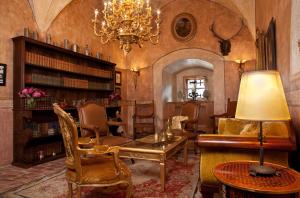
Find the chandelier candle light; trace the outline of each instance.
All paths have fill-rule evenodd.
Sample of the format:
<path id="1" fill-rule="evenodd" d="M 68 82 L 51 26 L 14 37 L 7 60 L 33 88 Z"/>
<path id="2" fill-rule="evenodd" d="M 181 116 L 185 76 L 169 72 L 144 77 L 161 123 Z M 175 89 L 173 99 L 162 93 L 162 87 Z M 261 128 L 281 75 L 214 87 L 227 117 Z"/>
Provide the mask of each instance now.
<path id="1" fill-rule="evenodd" d="M 104 3 L 103 16 L 103 20 L 99 28 L 100 22 L 98 19 L 99 12 L 98 9 L 95 9 L 95 17 L 92 21 L 94 25 L 94 33 L 101 38 L 101 43 L 104 44 L 108 43 L 111 40 L 119 40 L 120 44 L 120 47 L 124 52 L 126 54 L 130 52 L 132 48 L 131 44 L 138 44 L 141 48 L 143 45 L 143 41 L 149 41 L 153 44 L 157 44 L 159 39 L 160 29 L 160 10 L 157 10 L 157 18 L 155 19 L 156 29 L 157 30 L 153 31 L 152 22 L 153 17 L 152 14 L 151 7 L 149 4 L 149 0 L 143 1 L 145 0 L 105 0 Z"/>

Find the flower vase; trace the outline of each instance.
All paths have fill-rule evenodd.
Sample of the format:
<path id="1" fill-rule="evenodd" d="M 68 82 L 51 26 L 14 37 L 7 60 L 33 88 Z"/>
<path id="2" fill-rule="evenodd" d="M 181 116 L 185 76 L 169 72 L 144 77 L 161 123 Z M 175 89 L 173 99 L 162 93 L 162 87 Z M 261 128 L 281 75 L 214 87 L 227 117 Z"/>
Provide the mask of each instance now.
<path id="1" fill-rule="evenodd" d="M 112 102 L 111 100 L 111 106 L 115 106 L 113 107 L 118 106 L 118 101 L 117 100 L 113 100 Z"/>
<path id="2" fill-rule="evenodd" d="M 30 109 L 31 109 L 36 107 L 36 102 L 34 98 L 28 98 L 26 101 L 26 107 Z"/>

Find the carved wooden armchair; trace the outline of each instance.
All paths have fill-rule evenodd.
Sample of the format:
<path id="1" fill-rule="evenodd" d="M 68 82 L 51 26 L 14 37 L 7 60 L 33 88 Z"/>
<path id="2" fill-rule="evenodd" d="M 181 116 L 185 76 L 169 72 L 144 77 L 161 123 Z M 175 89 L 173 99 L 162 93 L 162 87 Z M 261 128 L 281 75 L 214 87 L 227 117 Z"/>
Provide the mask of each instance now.
<path id="1" fill-rule="evenodd" d="M 203 198 L 212 198 L 214 193 L 218 193 L 221 185 L 214 176 L 213 173 L 214 167 L 218 164 L 230 161 L 243 160 L 258 161 L 259 157 L 259 151 L 260 145 L 257 137 L 258 129 L 257 123 L 249 121 L 244 121 L 231 118 L 219 118 L 218 134 L 201 135 L 197 138 L 201 153 L 200 158 L 200 187 Z M 264 146 L 265 151 L 264 156 L 264 161 L 287 166 L 288 166 L 288 160 L 289 152 L 293 151 L 296 147 L 294 130 L 289 122 L 263 122 Z"/>
<path id="2" fill-rule="evenodd" d="M 86 137 L 86 139 L 81 139 L 79 143 L 84 144 L 83 140 L 84 141 L 88 141 L 90 137 L 92 137 L 96 135 L 96 140 L 97 144 L 102 144 L 112 146 L 117 146 L 122 145 L 131 141 L 133 141 L 129 138 L 118 136 L 113 136 L 109 135 L 109 123 L 107 120 L 106 110 L 105 107 L 93 102 L 86 102 L 86 103 L 78 107 L 79 118 L 80 122 L 81 135 L 82 137 Z"/>
<path id="3" fill-rule="evenodd" d="M 186 135 L 188 138 L 188 140 L 193 142 L 194 146 L 194 151 L 196 155 L 197 152 L 197 148 L 198 148 L 196 140 L 197 140 L 197 136 L 199 135 L 198 127 L 198 123 L 199 119 L 198 120 L 199 114 L 199 102 L 196 102 L 191 101 L 184 103 L 181 108 L 181 111 L 180 116 L 173 116 L 172 119 L 172 123 L 171 127 L 176 135 Z M 176 130 L 176 129 L 180 129 L 181 130 Z"/>
<path id="4" fill-rule="evenodd" d="M 135 101 L 135 111 L 133 117 L 133 139 L 140 138 L 144 137 L 148 135 L 156 133 L 155 132 L 155 120 L 154 105 L 154 101 L 138 101 L 140 102 Z"/>
<path id="5" fill-rule="evenodd" d="M 77 128 L 72 117 L 60 108 L 58 104 L 53 104 L 54 112 L 57 114 L 64 142 L 66 154 L 66 158 L 65 162 L 66 166 L 66 178 L 68 183 L 69 197 L 72 197 L 72 184 L 75 184 L 77 188 L 77 197 L 81 197 L 81 186 L 92 186 L 103 187 L 115 185 L 124 183 L 128 185 L 128 190 L 126 196 L 130 198 L 132 186 L 131 174 L 128 168 L 123 162 L 119 160 L 118 156 L 119 148 L 117 147 L 110 147 L 106 145 L 97 145 L 92 148 L 86 149 L 80 148 L 78 142 L 78 135 Z"/>
<path id="6" fill-rule="evenodd" d="M 237 101 L 231 101 L 229 97 L 227 100 L 227 105 L 226 112 L 222 114 L 218 114 L 211 116 L 211 119 L 213 119 L 213 133 L 216 133 L 218 123 L 218 119 L 221 118 L 231 118 L 235 117 L 236 108 L 237 104 Z"/>

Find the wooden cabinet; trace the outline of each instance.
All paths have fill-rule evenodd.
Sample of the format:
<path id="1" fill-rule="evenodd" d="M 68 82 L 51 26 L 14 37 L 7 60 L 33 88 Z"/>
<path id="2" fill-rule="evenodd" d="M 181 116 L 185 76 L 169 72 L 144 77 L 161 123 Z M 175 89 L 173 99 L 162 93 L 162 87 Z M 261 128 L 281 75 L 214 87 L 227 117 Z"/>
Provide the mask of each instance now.
<path id="1" fill-rule="evenodd" d="M 115 64 L 89 56 L 74 52 L 70 50 L 48 44 L 22 36 L 13 38 L 14 48 L 13 89 L 13 101 L 14 125 L 13 129 L 14 137 L 14 164 L 24 166 L 28 166 L 57 158 L 64 155 L 64 148 L 56 116 L 52 109 L 52 103 L 57 102 L 76 119 L 77 115 L 76 105 L 82 101 L 87 100 L 95 100 L 104 104 L 108 102 L 108 96 L 114 91 L 115 85 Z M 21 98 L 18 94 L 23 88 L 32 88 L 46 92 L 46 97 L 36 98 Z"/>

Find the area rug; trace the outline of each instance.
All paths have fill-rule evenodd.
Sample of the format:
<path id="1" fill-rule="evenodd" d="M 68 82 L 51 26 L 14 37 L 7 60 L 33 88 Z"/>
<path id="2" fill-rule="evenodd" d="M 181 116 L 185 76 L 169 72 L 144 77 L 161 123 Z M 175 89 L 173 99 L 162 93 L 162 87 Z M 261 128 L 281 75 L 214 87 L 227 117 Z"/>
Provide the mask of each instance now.
<path id="1" fill-rule="evenodd" d="M 163 198 L 192 198 L 196 190 L 199 172 L 199 163 L 198 156 L 189 156 L 188 165 L 185 166 L 182 159 L 173 158 L 167 161 L 167 171 L 166 190 L 161 192 L 161 187 L 159 175 L 159 165 L 158 163 L 142 160 L 135 160 L 135 164 L 131 164 L 130 160 L 126 161 L 132 172 L 133 190 L 132 198 L 139 198 L 150 197 L 154 198 L 158 197 Z M 45 177 L 37 181 L 31 182 L 18 188 L 0 195 L 0 197 L 11 198 L 62 198 L 67 197 L 67 185 L 64 174 L 64 171 Z M 119 185 L 114 187 L 98 188 L 86 187 L 82 188 L 82 197 L 95 198 L 99 197 L 104 198 L 120 198 L 125 197 L 126 186 Z M 75 195 L 75 188 L 74 193 Z"/>

